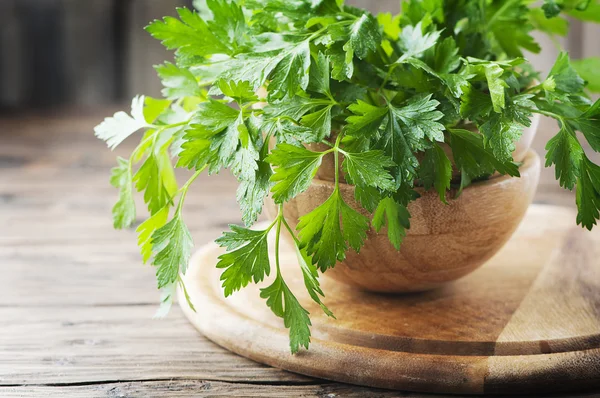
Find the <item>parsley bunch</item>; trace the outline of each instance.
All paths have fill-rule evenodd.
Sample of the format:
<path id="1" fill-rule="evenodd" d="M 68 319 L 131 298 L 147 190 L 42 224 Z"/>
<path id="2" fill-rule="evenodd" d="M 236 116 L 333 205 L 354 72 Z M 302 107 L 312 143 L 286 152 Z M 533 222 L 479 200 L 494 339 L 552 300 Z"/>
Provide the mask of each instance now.
<path id="1" fill-rule="evenodd" d="M 176 285 L 181 285 L 193 244 L 181 214 L 188 190 L 200 173 L 228 169 L 240 180 L 237 195 L 245 226 L 234 226 L 216 242 L 228 251 L 218 259 L 226 297 L 252 282 L 259 283 L 270 277 L 270 284 L 260 292 L 266 303 L 290 330 L 291 352 L 310 345 L 310 315 L 300 304 L 280 273 L 279 244 L 282 232 L 292 235 L 307 291 L 329 317 L 333 315 L 324 304 L 318 276 L 345 258 L 348 249 L 359 251 L 371 226 L 379 232 L 385 226 L 392 245 L 399 249 L 411 221 L 407 205 L 418 197 L 415 187 L 437 190 L 441 201 L 446 202 L 448 190 L 497 173 L 519 176 L 519 169 L 512 157 L 516 142 L 535 112 L 557 119 L 561 131 L 547 143 L 546 165 L 554 166 L 560 186 L 577 190 L 578 223 L 591 230 L 600 216 L 600 168 L 584 154 L 577 130 L 593 149 L 600 152 L 600 102 L 593 103 L 585 93 L 586 82 L 575 70 L 580 69 L 589 81 L 588 88 L 599 88 L 600 82 L 593 68 L 599 59 L 578 61 L 575 68 L 566 53 L 561 53 L 548 76 L 542 79 L 523 56 L 523 50 L 536 52 L 541 49 L 530 34 L 536 28 L 554 36 L 567 33 L 566 14 L 586 20 L 600 20 L 600 7 L 598 2 L 546 0 L 542 8 L 533 8 L 528 0 L 406 0 L 401 15 L 377 14 L 345 5 L 342 0 L 200 0 L 195 11 L 181 8 L 178 18 L 167 17 L 149 24 L 147 31 L 175 53 L 175 61 L 155 67 L 164 85 L 163 100 L 140 96 L 133 100 L 131 114 L 120 112 L 107 119 L 94 130 L 112 149 L 136 132 L 142 131 L 141 141 L 128 159 L 119 159 L 110 181 L 119 191 L 119 199 L 113 210 L 115 228 L 129 227 L 136 218 L 133 189 L 143 193 L 150 217 L 137 228 L 143 261 L 152 261 L 168 308 Z M 325 202 L 302 218 L 294 231 L 283 216 L 284 204 L 308 188 L 326 155 L 335 158 L 335 190 Z M 277 218 L 264 230 L 252 229 L 268 194 L 280 209 Z M 373 216 L 370 220 L 343 199 L 340 190 L 342 177 L 355 188 L 355 200 Z M 193 170 L 193 176 L 181 186 L 175 178 L 174 167 Z M 269 261 L 268 234 L 275 233 L 275 265 Z M 310 143 L 325 143 L 322 152 L 306 148 Z"/>

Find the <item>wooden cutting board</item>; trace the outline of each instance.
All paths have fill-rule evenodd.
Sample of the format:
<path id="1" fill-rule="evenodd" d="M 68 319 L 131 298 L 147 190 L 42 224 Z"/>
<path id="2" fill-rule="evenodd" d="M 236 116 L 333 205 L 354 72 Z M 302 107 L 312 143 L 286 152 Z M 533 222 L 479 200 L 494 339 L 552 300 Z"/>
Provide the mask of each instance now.
<path id="1" fill-rule="evenodd" d="M 573 391 L 600 386 L 600 229 L 590 233 L 576 226 L 574 212 L 560 207 L 532 206 L 518 230 L 506 246 L 488 263 L 470 275 L 441 289 L 425 293 L 405 295 L 381 295 L 358 291 L 322 277 L 326 305 L 336 314 L 337 320 L 326 317 L 307 295 L 294 253 L 287 247 L 282 260 L 286 280 L 301 302 L 311 313 L 313 338 L 310 349 L 291 356 L 289 351 L 288 334 L 281 320 L 273 315 L 259 296 L 258 287 L 253 285 L 225 300 L 218 280 L 221 271 L 215 268 L 217 257 L 224 251 L 213 244 L 206 245 L 192 259 L 185 281 L 189 294 L 198 312 L 194 313 L 180 297 L 182 308 L 197 329 L 218 344 L 238 354 L 272 366 L 315 377 L 368 386 L 414 391 L 469 394 Z"/>

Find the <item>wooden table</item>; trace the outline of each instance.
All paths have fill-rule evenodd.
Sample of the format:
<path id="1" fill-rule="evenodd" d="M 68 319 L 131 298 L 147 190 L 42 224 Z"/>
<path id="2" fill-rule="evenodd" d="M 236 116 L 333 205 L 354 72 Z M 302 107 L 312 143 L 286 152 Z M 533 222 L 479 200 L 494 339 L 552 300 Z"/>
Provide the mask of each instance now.
<path id="1" fill-rule="evenodd" d="M 155 396 L 311 396 L 324 397 L 351 396 L 412 397 L 421 395 L 363 388 L 307 378 L 264 366 L 230 353 L 205 339 L 185 320 L 179 307 L 175 305 L 166 320 L 152 319 L 159 297 L 155 287 L 154 269 L 141 265 L 134 230 L 113 231 L 110 212 L 117 193 L 108 183 L 109 168 L 115 164 L 115 154 L 93 137 L 92 128 L 103 116 L 72 113 L 52 116 L 29 115 L 0 119 L 0 396 L 122 397 Z M 231 223 L 239 223 L 240 215 L 234 196 L 236 181 L 226 173 L 215 177 L 202 177 L 186 204 L 187 220 L 197 245 L 214 239 Z M 573 197 L 555 188 L 551 170 L 545 170 L 537 201 L 572 205 Z M 116 153 L 126 154 L 131 147 L 126 145 Z"/>

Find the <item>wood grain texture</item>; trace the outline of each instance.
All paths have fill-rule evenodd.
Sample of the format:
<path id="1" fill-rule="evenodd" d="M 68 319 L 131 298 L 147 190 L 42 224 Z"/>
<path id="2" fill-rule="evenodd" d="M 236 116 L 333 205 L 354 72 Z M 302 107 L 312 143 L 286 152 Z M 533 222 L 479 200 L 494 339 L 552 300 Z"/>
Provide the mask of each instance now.
<path id="1" fill-rule="evenodd" d="M 74 110 L 42 114 L 26 114 L 0 118 L 0 320 L 0 397 L 127 397 L 252 396 L 279 397 L 285 396 L 332 397 L 423 397 L 420 393 L 392 392 L 321 381 L 264 366 L 228 352 L 199 335 L 186 320 L 177 306 L 165 320 L 152 320 L 159 301 L 153 268 L 142 266 L 135 242 L 135 230 L 113 231 L 109 213 L 118 195 L 108 183 L 109 169 L 114 166 L 116 155 L 126 156 L 135 143 L 128 140 L 114 154 L 92 135 L 93 126 L 118 109 L 127 109 L 128 104 L 91 113 Z M 215 238 L 231 223 L 240 223 L 240 214 L 235 200 L 236 180 L 227 173 L 210 177 L 203 176 L 190 191 L 185 211 L 187 223 L 198 246 Z M 543 169 L 536 201 L 574 206 L 574 197 L 556 186 L 552 169 Z M 546 139 L 556 131 L 554 123 L 545 123 L 534 145 L 541 154 Z M 182 172 L 178 177 L 183 181 L 188 175 Z M 138 222 L 146 215 L 140 211 Z"/>
<path id="2" fill-rule="evenodd" d="M 402 393 L 393 391 L 359 387 L 323 381 L 302 385 L 280 385 L 254 384 L 242 382 L 234 383 L 207 381 L 165 380 L 160 381 L 110 383 L 87 386 L 39 386 L 6 388 L 2 396 L 6 398 L 40 396 L 67 396 L 75 398 L 122 397 L 155 397 L 159 398 L 170 397 L 260 397 L 270 397 L 274 398 L 289 397 L 295 397 L 334 398 L 338 397 L 351 398 L 360 398 L 364 397 L 377 398 L 395 398 L 404 397 L 408 398 L 422 396 L 412 393 Z M 453 398 L 448 395 L 438 395 L 437 398 Z"/>
<path id="3" fill-rule="evenodd" d="M 572 227 L 573 212 L 559 207 L 535 206 L 530 208 L 523 223 L 505 247 L 481 269 L 447 287 L 426 293 L 409 295 L 379 295 L 350 288 L 330 280 L 324 281 L 323 288 L 327 295 L 326 303 L 338 319 L 327 318 L 305 292 L 303 279 L 293 250 L 288 246 L 281 260 L 288 284 L 312 315 L 313 333 L 311 348 L 294 356 L 289 353 L 288 334 L 281 321 L 269 312 L 255 287 L 248 288 L 229 299 L 223 299 L 218 270 L 213 266 L 222 250 L 211 244 L 200 250 L 193 260 L 185 281 L 193 303 L 203 310 L 201 315 L 194 314 L 184 302 L 182 308 L 193 324 L 210 339 L 225 347 L 254 360 L 311 376 L 368 386 L 430 392 L 471 394 L 567 391 L 600 386 L 600 232 L 588 233 Z"/>

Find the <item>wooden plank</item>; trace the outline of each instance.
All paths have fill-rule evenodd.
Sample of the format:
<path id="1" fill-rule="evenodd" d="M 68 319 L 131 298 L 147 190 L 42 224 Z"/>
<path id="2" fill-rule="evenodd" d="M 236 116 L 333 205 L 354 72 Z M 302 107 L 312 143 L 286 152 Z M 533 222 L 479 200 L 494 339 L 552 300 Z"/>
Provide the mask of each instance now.
<path id="1" fill-rule="evenodd" d="M 0 386 L 105 382 L 182 379 L 195 380 L 238 381 L 257 383 L 279 382 L 284 383 L 307 383 L 307 378 L 264 366 L 240 357 L 219 347 L 200 335 L 183 317 L 180 309 L 175 306 L 167 319 L 161 320 L 151 319 L 155 308 L 151 306 L 77 306 L 77 297 L 83 297 L 81 292 L 63 293 L 71 296 L 71 305 L 55 307 L 0 308 L 2 323 L 0 330 Z"/>
<path id="2" fill-rule="evenodd" d="M 0 393 L 3 397 L 44 396 L 58 396 L 76 398 L 82 398 L 103 396 L 114 397 L 146 397 L 169 398 L 197 396 L 226 397 L 240 396 L 249 397 L 311 397 L 318 398 L 331 397 L 357 398 L 368 396 L 373 398 L 402 397 L 422 397 L 422 394 L 400 393 L 393 391 L 359 387 L 334 383 L 318 382 L 307 385 L 292 385 L 266 384 L 262 385 L 242 383 L 232 383 L 209 381 L 190 381 L 166 380 L 164 381 L 134 382 L 110 383 L 97 385 L 75 386 L 63 386 L 51 387 L 47 386 L 19 387 L 0 387 Z M 452 398 L 453 396 L 436 395 L 440 398 Z"/>
<path id="3" fill-rule="evenodd" d="M 310 398 L 333 398 L 337 397 L 352 398 L 368 397 L 373 398 L 401 397 L 408 398 L 428 397 L 435 398 L 456 398 L 458 395 L 434 395 L 392 391 L 341 384 L 324 382 L 306 385 L 291 385 L 267 384 L 261 385 L 241 383 L 232 383 L 209 381 L 192 381 L 166 380 L 160 381 L 109 383 L 96 385 L 56 386 L 38 386 L 0 387 L 0 393 L 4 398 L 41 397 L 46 397 L 56 396 L 74 398 L 96 398 L 100 396 L 115 397 L 184 398 L 194 396 L 231 397 L 235 396 L 276 398 L 287 397 Z M 576 393 L 569 394 L 569 398 L 597 398 L 597 393 Z M 535 394 L 528 396 L 534 398 Z"/>

